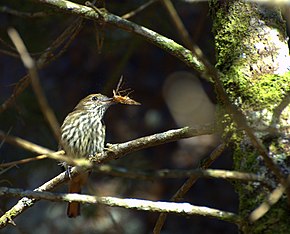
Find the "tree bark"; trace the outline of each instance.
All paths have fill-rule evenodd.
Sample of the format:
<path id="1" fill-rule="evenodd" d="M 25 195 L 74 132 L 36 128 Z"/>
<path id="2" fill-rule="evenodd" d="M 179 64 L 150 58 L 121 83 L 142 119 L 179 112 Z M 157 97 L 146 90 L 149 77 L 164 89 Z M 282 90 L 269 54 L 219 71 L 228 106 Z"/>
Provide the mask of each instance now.
<path id="1" fill-rule="evenodd" d="M 217 62 L 216 66 L 223 75 L 221 77 L 223 85 L 232 103 L 239 107 L 247 117 L 247 121 L 255 135 L 263 144 L 267 150 L 269 155 L 279 168 L 285 177 L 289 174 L 290 139 L 289 134 L 290 110 L 289 103 L 290 75 L 288 71 L 290 67 L 290 62 L 285 23 L 278 8 L 259 4 L 240 1 L 225 1 L 221 2 L 211 1 L 211 11 L 213 18 L 213 28 L 215 40 Z M 239 212 L 245 221 L 240 227 L 240 231 L 244 233 L 288 233 L 290 229 L 289 214 L 289 209 L 286 196 L 282 197 L 277 204 L 271 207 L 270 211 L 260 219 L 253 223 L 249 222 L 249 214 L 261 204 L 278 185 L 277 179 L 265 164 L 262 158 L 250 142 L 247 136 L 233 124 L 227 114 L 220 110 L 219 116 L 223 118 L 227 132 L 231 132 L 234 145 L 234 169 L 239 171 L 250 172 L 266 176 L 271 183 L 271 188 L 267 188 L 259 183 L 235 184 L 235 188 L 239 195 Z"/>

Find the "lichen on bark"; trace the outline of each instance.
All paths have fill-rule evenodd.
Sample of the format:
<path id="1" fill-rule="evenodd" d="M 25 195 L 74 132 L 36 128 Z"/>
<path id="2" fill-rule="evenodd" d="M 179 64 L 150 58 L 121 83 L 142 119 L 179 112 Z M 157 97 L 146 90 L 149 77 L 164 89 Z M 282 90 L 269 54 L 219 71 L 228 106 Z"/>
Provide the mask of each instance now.
<path id="1" fill-rule="evenodd" d="M 213 28 L 215 40 L 217 62 L 216 67 L 221 73 L 221 81 L 232 103 L 239 107 L 246 116 L 248 124 L 253 130 L 255 134 L 268 150 L 269 155 L 285 175 L 289 174 L 289 138 L 289 131 L 285 126 L 289 126 L 290 118 L 289 106 L 285 108 L 279 117 L 279 121 L 273 121 L 275 114 L 275 110 L 290 91 L 290 60 L 285 27 L 285 23 L 278 8 L 242 1 L 228 1 L 218 2 L 212 2 Z M 221 111 L 218 116 L 223 119 L 219 122 L 225 122 L 225 131 L 233 131 L 232 139 L 235 145 L 234 160 L 234 166 L 235 170 L 251 172 L 266 176 L 272 183 L 272 188 L 266 188 L 258 184 L 252 184 L 243 185 L 236 183 L 235 187 L 240 197 L 240 214 L 247 219 L 247 215 L 260 204 L 277 185 L 277 181 L 270 170 L 266 167 L 263 161 L 245 134 L 237 128 L 235 124 L 229 122 L 229 115 Z M 245 232 L 256 233 L 266 233 L 271 229 L 268 225 L 278 218 L 284 219 L 285 215 L 289 217 L 286 209 L 281 204 L 285 205 L 283 198 L 274 208 L 255 225 L 246 225 L 240 229 Z M 286 229 L 290 230 L 289 222 L 280 226 L 275 233 L 283 233 Z"/>

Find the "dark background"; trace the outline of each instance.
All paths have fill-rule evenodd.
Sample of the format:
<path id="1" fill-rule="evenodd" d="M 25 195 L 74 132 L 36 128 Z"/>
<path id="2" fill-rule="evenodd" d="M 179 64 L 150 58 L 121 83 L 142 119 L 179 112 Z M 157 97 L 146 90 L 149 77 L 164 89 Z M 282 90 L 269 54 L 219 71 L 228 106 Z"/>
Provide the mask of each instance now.
<path id="1" fill-rule="evenodd" d="M 193 126 L 214 121 L 215 95 L 213 87 L 199 77 L 176 58 L 139 37 L 109 26 L 105 26 L 103 47 L 98 49 L 96 39 L 96 27 L 92 21 L 85 21 L 83 28 L 64 54 L 39 72 L 42 85 L 49 103 L 60 123 L 81 99 L 89 94 L 99 92 L 110 96 L 120 77 L 124 77 L 124 88 L 130 88 L 135 91 L 130 96 L 143 104 L 140 106 L 113 106 L 106 114 L 105 121 L 107 128 L 107 142 L 114 143 L 123 142 L 147 135 L 189 125 Z M 40 201 L 15 219 L 16 227 L 10 226 L 0 231 L 4 233 L 151 233 L 159 214 L 99 206 L 82 205 L 82 217 L 70 220 L 66 216 L 66 204 L 46 201 Z M 75 16 L 64 15 L 34 1 L 8 1 L 0 4 L 20 12 L 29 12 L 44 11 L 50 14 L 46 17 L 33 18 L 21 17 L 0 11 L 1 39 L 12 45 L 7 35 L 7 28 L 14 27 L 19 33 L 31 53 L 42 52 L 67 27 L 74 22 Z M 201 159 L 209 155 L 220 142 L 218 135 L 195 138 L 163 145 L 134 153 L 111 163 L 123 167 L 144 170 L 154 170 L 167 168 L 178 169 L 191 169 L 197 167 Z M 17 99 L 13 106 L 0 114 L 0 129 L 3 131 L 56 151 L 59 146 L 42 114 L 32 88 L 29 86 Z M 120 178 L 93 173 L 90 177 L 90 182 L 84 193 L 106 196 L 125 197 L 168 201 L 186 179 L 159 179 L 149 181 Z M 183 200 L 194 205 L 206 206 L 232 212 L 237 212 L 238 200 L 231 183 L 221 180 L 199 179 Z M 207 57 L 214 63 L 214 48 L 211 30 L 211 19 L 208 12 L 208 3 L 193 3 L 177 2 L 175 5 L 194 42 L 200 46 Z M 33 190 L 62 171 L 57 161 L 50 160 L 42 160 L 14 167 L 0 175 L 1 186 L 6 186 Z M 162 233 L 238 233 L 235 225 L 206 217 L 169 215 Z M 181 44 L 180 38 L 162 4 L 157 2 L 130 20 L 153 30 Z M 0 100 L 2 104 L 12 93 L 16 83 L 25 75 L 26 71 L 20 59 L 0 53 Z M 31 153 L 4 142 L 0 149 L 0 162 L 9 162 L 35 156 Z M 106 1 L 106 9 L 117 15 L 122 15 L 134 9 L 145 1 Z M 212 166 L 212 168 L 231 169 L 232 162 L 231 152 L 228 148 Z M 1 214 L 13 206 L 18 199 L 1 197 L 0 204 Z M 1 50 L 11 50 L 1 41 Z M 64 184 L 57 192 L 67 192 Z M 200 95 L 192 97 L 198 91 Z M 187 84 L 192 85 L 192 90 Z"/>

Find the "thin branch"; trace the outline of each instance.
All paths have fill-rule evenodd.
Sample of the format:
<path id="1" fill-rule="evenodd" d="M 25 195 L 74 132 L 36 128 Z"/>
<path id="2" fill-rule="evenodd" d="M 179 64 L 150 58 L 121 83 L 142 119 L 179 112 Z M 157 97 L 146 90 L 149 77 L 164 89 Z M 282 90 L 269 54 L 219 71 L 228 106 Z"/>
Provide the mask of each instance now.
<path id="1" fill-rule="evenodd" d="M 187 48 L 189 49 L 193 48 L 193 43 L 191 38 L 176 10 L 171 0 L 161 0 L 165 8 L 168 12 L 171 19 L 174 25 L 176 30 L 177 30 L 178 34 Z"/>
<path id="2" fill-rule="evenodd" d="M 189 190 L 195 183 L 197 181 L 198 177 L 191 175 L 186 181 L 178 190 L 172 197 L 170 200 L 173 201 L 181 201 L 182 199 Z M 202 162 L 202 163 L 200 167 L 202 169 L 206 169 L 221 155 L 227 145 L 224 143 L 222 143 L 212 152 L 209 158 Z M 163 213 L 161 213 L 158 218 L 154 227 L 153 232 L 154 234 L 158 234 L 160 233 L 163 226 L 167 217 L 167 214 Z"/>
<path id="3" fill-rule="evenodd" d="M 41 160 L 49 158 L 48 155 L 41 155 L 39 156 L 28 158 L 23 159 L 7 163 L 2 163 L 0 164 L 0 168 L 13 167 L 17 165 L 19 165 L 29 163 L 35 161 Z"/>
<path id="4" fill-rule="evenodd" d="M 285 187 L 280 184 L 273 190 L 273 191 L 265 201 L 253 211 L 251 213 L 249 217 L 249 221 L 251 222 L 255 222 L 256 221 L 266 214 L 275 203 L 277 203 L 285 191 Z"/>
<path id="5" fill-rule="evenodd" d="M 278 106 L 274 109 L 272 118 L 271 122 L 271 126 L 275 127 L 275 125 L 279 123 L 279 120 L 280 116 L 285 108 L 290 104 L 290 92 L 288 92 L 284 97 Z"/>
<path id="6" fill-rule="evenodd" d="M 259 182 L 264 184 L 269 185 L 263 176 L 261 176 L 251 173 L 247 173 L 235 171 L 222 170 L 218 169 L 209 169 L 205 170 L 201 169 L 183 170 L 166 169 L 156 170 L 152 170 L 130 169 L 122 167 L 118 167 L 110 165 L 101 165 L 94 168 L 94 172 L 119 177 L 129 178 L 133 179 L 152 180 L 168 178 L 182 178 L 191 177 L 201 178 L 199 177 L 216 179 L 237 180 L 247 182 Z"/>
<path id="7" fill-rule="evenodd" d="M 6 226 L 6 225 L 10 223 L 14 224 L 13 219 L 30 207 L 34 205 L 37 200 L 33 199 L 29 199 L 25 197 L 18 201 L 16 205 L 15 205 L 3 215 L 0 218 L 0 228 L 2 228 Z M 65 182 L 69 179 L 67 173 L 63 172 L 33 191 L 47 191 L 51 190 L 61 184 Z M 70 176 L 73 178 L 76 174 L 76 170 L 72 169 L 70 172 Z"/>
<path id="8" fill-rule="evenodd" d="M 110 146 L 109 150 L 105 151 L 99 155 L 94 158 L 99 163 L 107 161 L 118 158 L 127 154 L 141 149 L 150 147 L 186 138 L 193 137 L 199 135 L 210 134 L 214 132 L 214 126 L 210 125 L 205 125 L 197 128 L 191 128 L 187 127 L 174 130 L 170 130 L 165 132 L 141 138 L 124 143 L 111 145 Z M 0 219 L 0 228 L 5 226 L 29 207 L 35 204 L 36 200 L 32 199 L 23 198 L 14 206 L 3 215 Z M 51 190 L 68 180 L 67 173 L 64 172 L 44 184 L 38 188 L 33 191 L 47 191 Z M 80 173 L 80 167 L 73 167 L 70 171 L 70 178 L 74 178 L 76 176 Z M 83 170 L 88 170 L 92 168 L 87 167 Z M 6 139 L 12 139 L 6 136 Z M 50 156 L 55 153 L 53 153 L 48 155 Z"/>
<path id="9" fill-rule="evenodd" d="M 48 4 L 70 14 L 74 14 L 85 17 L 90 19 L 99 21 L 136 34 L 140 36 L 178 58 L 184 63 L 193 69 L 200 73 L 201 77 L 210 80 L 212 79 L 215 83 L 217 93 L 221 101 L 224 105 L 228 113 L 231 114 L 233 119 L 240 128 L 244 130 L 250 139 L 253 145 L 257 150 L 258 152 L 263 158 L 267 167 L 272 171 L 284 187 L 288 188 L 288 184 L 285 177 L 279 168 L 268 154 L 268 153 L 261 141 L 256 137 L 252 129 L 248 124 L 245 115 L 233 104 L 231 102 L 223 87 L 220 77 L 222 75 L 207 59 L 202 52 L 202 51 L 195 43 L 193 46 L 192 52 L 186 49 L 172 40 L 165 37 L 149 29 L 131 22 L 113 14 L 104 11 L 100 14 L 96 13 L 94 9 L 79 4 L 64 0 L 60 0 L 56 1 L 52 0 L 38 0 L 42 3 Z M 290 190 L 287 188 L 287 196 L 290 204 Z"/>
<path id="10" fill-rule="evenodd" d="M 249 216 L 249 220 L 251 223 L 255 222 L 262 217 L 269 211 L 271 207 L 279 201 L 285 191 L 286 188 L 283 185 L 279 184 L 272 192 L 263 203 L 259 206 L 253 211 L 251 213 Z M 287 179 L 288 183 L 290 183 L 290 174 Z"/>
<path id="11" fill-rule="evenodd" d="M 4 169 L 0 169 L 0 175 L 4 174 L 8 171 L 14 167 L 14 165 L 9 165 L 11 166 L 6 166 L 8 167 Z M 1 183 L 4 181 L 0 180 Z"/>
<path id="12" fill-rule="evenodd" d="M 7 50 L 1 49 L 0 48 L 0 53 L 10 56 L 15 58 L 19 58 L 19 55 L 18 54 Z"/>
<path id="13" fill-rule="evenodd" d="M 141 179 L 168 178 L 182 178 L 191 176 L 213 178 L 232 179 L 246 181 L 255 181 L 265 183 L 264 178 L 250 173 L 245 173 L 229 171 L 221 170 L 210 170 L 204 171 L 200 169 L 190 170 L 170 170 L 166 169 L 154 171 L 148 171 L 132 170 L 124 168 L 120 168 L 108 165 L 103 165 L 94 167 L 94 171 L 105 174 L 124 177 L 128 178 Z M 41 153 L 45 154 L 36 157 L 24 159 L 12 162 L 0 164 L 0 167 L 8 167 L 21 164 L 27 163 L 38 160 L 46 159 L 53 155 L 62 155 L 65 153 L 62 151 L 54 152 L 50 150 L 27 141 L 20 138 L 4 135 L 0 130 L 0 138 L 6 141 L 26 149 L 35 153 Z M 68 159 L 63 157 L 52 157 L 59 161 Z"/>
<path id="14" fill-rule="evenodd" d="M 181 203 L 167 202 L 153 201 L 138 199 L 126 198 L 106 197 L 102 197 L 86 195 L 79 194 L 61 193 L 57 193 L 34 191 L 29 190 L 15 189 L 4 187 L 0 187 L 0 196 L 7 195 L 18 197 L 25 197 L 27 200 L 27 197 L 34 200 L 39 200 L 41 199 L 53 201 L 61 201 L 70 202 L 75 201 L 84 203 L 95 204 L 100 204 L 109 206 L 114 207 L 121 207 L 129 209 L 142 210 L 140 211 L 160 212 L 173 213 L 181 215 L 196 215 L 210 217 L 219 219 L 225 221 L 232 222 L 237 224 L 240 223 L 240 217 L 233 213 L 201 206 L 195 206 L 188 203 Z M 0 223 L 1 226 L 1 220 Z"/>
<path id="15" fill-rule="evenodd" d="M 40 18 L 44 17 L 49 16 L 49 14 L 45 12 L 21 12 L 10 8 L 6 6 L 0 6 L 0 12 L 10 14 L 18 17 L 29 18 Z"/>
<path id="16" fill-rule="evenodd" d="M 21 138 L 9 135 L 4 132 L 0 130 L 0 139 L 1 139 L 10 144 L 12 144 L 18 147 L 34 153 L 41 154 L 47 154 L 53 152 L 51 150 L 33 143 L 29 141 L 25 140 Z"/>
<path id="17" fill-rule="evenodd" d="M 135 34 L 140 36 L 166 51 L 174 56 L 178 58 L 188 66 L 200 72 L 204 72 L 205 68 L 204 66 L 191 51 L 186 49 L 182 46 L 172 40 L 161 35 L 147 28 L 134 23 L 115 15 L 105 11 L 102 11 L 100 14 L 90 7 L 64 0 L 60 0 L 56 1 L 52 0 L 39 0 L 39 2 L 47 4 L 67 13 L 71 14 L 75 14 L 92 20 L 96 20 L 113 26 Z M 206 76 L 203 77 L 207 80 Z"/>
<path id="18" fill-rule="evenodd" d="M 162 144 L 171 142 L 186 138 L 202 135 L 210 134 L 214 133 L 214 125 L 204 125 L 196 128 L 192 128 L 186 127 L 174 130 L 170 130 L 165 132 L 143 137 L 130 141 L 124 143 L 116 144 L 109 144 L 108 143 L 109 147 L 104 153 L 93 156 L 89 159 L 93 162 L 106 162 L 111 160 L 116 159 L 129 153 L 142 149 L 155 146 Z M 23 139 L 5 134 L 4 132 L 0 131 L 0 139 L 4 140 L 9 143 L 29 151 L 40 154 L 44 154 L 38 157 L 43 158 L 46 156 L 53 159 L 66 162 L 71 165 L 74 165 L 88 167 L 92 167 L 93 165 L 89 160 L 83 159 L 72 159 L 69 157 L 62 156 L 64 153 L 64 151 L 60 151 L 56 152 Z M 11 163 L 4 165 L 15 165 L 16 161 Z M 30 163 L 30 160 L 26 161 Z"/>
<path id="19" fill-rule="evenodd" d="M 158 1 L 156 0 L 149 0 L 149 1 L 140 6 L 136 9 L 127 13 L 122 16 L 120 16 L 124 19 L 128 19 L 135 16 L 136 15 L 151 5 L 156 2 Z"/>
<path id="20" fill-rule="evenodd" d="M 69 157 L 63 156 L 64 155 L 64 151 L 63 150 L 56 152 L 28 141 L 20 138 L 7 135 L 1 131 L 0 132 L 0 139 L 2 139 L 11 144 L 16 145 L 16 146 L 34 153 L 43 154 L 43 155 L 38 156 L 40 159 L 49 158 L 59 161 L 68 163 L 70 165 L 75 165 L 88 167 L 86 166 L 91 165 L 91 161 L 90 163 L 89 160 L 83 159 L 73 159 Z M 13 165 L 17 165 L 17 161 L 13 161 L 15 162 L 5 163 L 4 166 L 0 163 L 0 167 L 10 166 Z M 28 158 L 26 162 L 29 162 L 34 160 L 28 160 Z"/>
<path id="21" fill-rule="evenodd" d="M 25 45 L 20 36 L 16 30 L 12 28 L 8 30 L 8 33 L 16 48 L 19 53 L 21 58 L 24 65 L 27 69 L 32 82 L 32 86 L 37 97 L 38 102 L 41 110 L 43 114 L 48 122 L 50 127 L 54 134 L 56 140 L 59 141 L 60 137 L 60 127 L 56 117 L 52 109 L 51 109 L 45 96 L 39 80 L 39 77 L 35 61 L 32 58 L 29 54 Z"/>
<path id="22" fill-rule="evenodd" d="M 208 125 L 199 126 L 195 128 L 191 127 L 187 127 L 171 130 L 165 132 L 154 134 L 149 136 L 143 137 L 130 141 L 124 143 L 116 144 L 107 144 L 108 148 L 106 152 L 91 158 L 92 161 L 101 162 L 106 162 L 115 159 L 117 159 L 125 155 L 142 149 L 159 145 L 175 141 L 186 138 L 203 135 L 213 134 L 215 130 L 214 129 L 214 125 L 210 124 L 206 124 Z"/>
<path id="23" fill-rule="evenodd" d="M 64 52 L 79 32 L 81 28 L 82 24 L 82 20 L 83 19 L 79 18 L 70 23 L 69 25 L 53 42 L 52 44 L 47 47 L 47 48 L 40 56 L 36 61 L 38 70 L 43 68 L 50 63 L 63 54 Z M 30 83 L 30 78 L 28 74 L 27 74 L 19 80 L 14 89 L 12 94 L 0 107 L 0 113 L 6 110 L 14 104 L 16 97 L 20 95 L 28 86 Z M 63 45 L 62 49 L 60 50 L 59 51 L 61 45 Z M 56 54 L 53 53 L 56 52 Z M 64 42 L 67 41 L 66 43 Z"/>
<path id="24" fill-rule="evenodd" d="M 17 52 L 15 48 L 3 39 L 0 37 L 0 40 L 1 44 L 2 44 L 7 48 L 14 52 Z M 17 56 L 19 57 L 18 53 Z"/>

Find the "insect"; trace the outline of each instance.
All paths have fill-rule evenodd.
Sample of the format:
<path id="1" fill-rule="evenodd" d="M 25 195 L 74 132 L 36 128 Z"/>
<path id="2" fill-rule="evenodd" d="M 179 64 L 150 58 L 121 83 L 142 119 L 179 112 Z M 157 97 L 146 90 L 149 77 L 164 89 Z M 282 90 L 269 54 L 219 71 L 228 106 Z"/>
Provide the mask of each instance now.
<path id="1" fill-rule="evenodd" d="M 123 79 L 123 77 L 121 77 L 118 83 L 116 90 L 113 90 L 113 101 L 118 103 L 130 105 L 140 105 L 142 104 L 130 98 L 129 95 L 132 91 L 127 93 L 125 96 L 123 96 L 120 94 L 129 91 L 129 89 L 124 90 L 120 91 L 120 87 Z"/>

